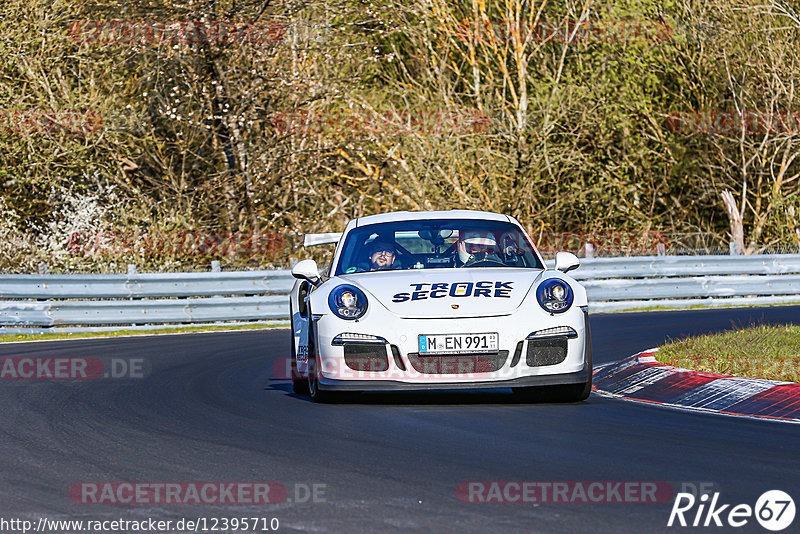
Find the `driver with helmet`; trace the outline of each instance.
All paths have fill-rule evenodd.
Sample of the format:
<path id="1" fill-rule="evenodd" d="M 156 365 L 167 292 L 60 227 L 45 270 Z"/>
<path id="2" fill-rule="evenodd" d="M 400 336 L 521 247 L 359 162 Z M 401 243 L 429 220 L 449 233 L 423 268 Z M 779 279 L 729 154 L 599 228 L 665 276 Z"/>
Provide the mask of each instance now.
<path id="1" fill-rule="evenodd" d="M 483 262 L 488 262 L 500 266 L 505 265 L 497 252 L 497 244 L 495 239 L 490 233 L 473 231 L 461 231 L 456 247 L 457 253 L 455 262 L 457 267 L 468 267 Z"/>

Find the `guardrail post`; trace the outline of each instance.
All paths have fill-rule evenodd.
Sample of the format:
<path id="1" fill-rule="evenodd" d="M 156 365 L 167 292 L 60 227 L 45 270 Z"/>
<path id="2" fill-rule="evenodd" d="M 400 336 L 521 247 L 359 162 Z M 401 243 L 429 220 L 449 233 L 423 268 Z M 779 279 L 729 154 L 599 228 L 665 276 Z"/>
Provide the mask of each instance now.
<path id="1" fill-rule="evenodd" d="M 49 274 L 49 268 L 47 264 L 41 261 L 38 265 L 38 270 L 39 274 Z"/>
<path id="2" fill-rule="evenodd" d="M 730 254 L 731 256 L 735 256 L 739 255 L 738 247 L 736 242 L 730 242 L 729 244 L 730 250 Z"/>
<path id="3" fill-rule="evenodd" d="M 656 246 L 657 256 L 665 256 L 666 250 L 666 245 L 663 243 L 658 243 Z"/>
<path id="4" fill-rule="evenodd" d="M 128 264 L 127 267 L 127 273 L 129 277 L 137 275 L 137 269 L 135 264 Z M 129 300 L 137 300 L 139 299 L 134 299 L 134 297 L 130 297 Z M 131 326 L 136 326 L 136 324 L 131 322 Z"/>
<path id="5" fill-rule="evenodd" d="M 212 260 L 211 265 L 211 271 L 214 272 L 220 272 L 221 270 L 221 264 L 219 260 Z"/>
<path id="6" fill-rule="evenodd" d="M 594 246 L 590 243 L 587 242 L 585 245 L 585 257 L 586 259 L 590 259 L 594 258 Z"/>

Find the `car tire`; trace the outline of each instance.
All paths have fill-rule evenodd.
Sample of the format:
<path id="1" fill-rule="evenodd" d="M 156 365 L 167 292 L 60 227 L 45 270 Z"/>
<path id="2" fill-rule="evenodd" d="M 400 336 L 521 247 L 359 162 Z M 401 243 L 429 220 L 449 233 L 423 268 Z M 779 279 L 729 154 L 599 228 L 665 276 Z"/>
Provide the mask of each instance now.
<path id="1" fill-rule="evenodd" d="M 515 397 L 518 401 L 526 403 L 538 401 L 542 400 L 542 393 L 543 388 L 539 387 L 512 387 L 512 391 Z"/>
<path id="2" fill-rule="evenodd" d="M 551 386 L 540 386 L 511 388 L 517 399 L 523 402 L 562 403 L 571 403 L 583 401 L 591 394 L 591 378 L 588 382 L 573 384 L 567 384 Z"/>
<path id="3" fill-rule="evenodd" d="M 588 398 L 592 390 L 592 362 L 591 355 L 587 366 L 589 377 L 587 381 L 575 384 L 566 384 L 551 386 L 514 387 L 512 390 L 516 397 L 522 402 L 540 402 L 571 403 L 584 401 Z"/>
<path id="4" fill-rule="evenodd" d="M 575 384 L 569 384 L 550 386 L 517 387 L 512 389 L 517 398 L 523 402 L 550 402 L 567 403 L 580 402 L 586 400 L 590 395 L 592 390 L 593 368 L 593 351 L 592 344 L 591 331 L 587 318 L 586 329 L 586 343 L 584 352 L 586 359 L 585 366 L 588 376 L 587 381 Z"/>
<path id="5" fill-rule="evenodd" d="M 593 361 L 591 343 L 591 335 L 588 331 L 589 336 L 587 340 L 588 348 L 586 352 L 587 356 L 586 368 L 588 373 L 588 378 L 586 382 L 559 386 L 553 389 L 552 394 L 554 402 L 562 402 L 566 403 L 579 402 L 586 400 L 590 395 L 592 390 L 593 366 Z"/>
<path id="6" fill-rule="evenodd" d="M 297 359 L 294 336 L 295 328 L 293 318 L 291 321 L 290 343 L 291 351 L 291 368 L 292 390 L 295 394 L 304 395 L 308 395 L 309 393 L 308 379 L 301 377 L 298 372 Z M 292 308 L 290 303 L 290 317 L 294 317 Z"/>
<path id="7" fill-rule="evenodd" d="M 321 365 L 318 365 L 319 357 L 315 339 L 313 333 L 313 324 L 310 322 L 308 330 L 308 382 L 307 380 L 308 393 L 314 403 L 330 403 L 336 401 L 336 393 L 319 389 L 319 378 L 321 374 Z"/>
<path id="8" fill-rule="evenodd" d="M 590 395 L 592 388 L 591 376 L 587 382 L 571 385 L 562 394 L 563 402 L 578 402 L 586 400 Z"/>
<path id="9" fill-rule="evenodd" d="M 574 390 L 571 395 L 567 394 L 566 397 L 572 399 L 565 402 L 579 402 L 587 399 L 590 395 L 592 390 L 593 370 L 593 350 L 590 324 L 587 316 L 585 338 L 586 342 L 585 347 L 586 368 L 588 375 L 587 381 L 573 386 Z"/>

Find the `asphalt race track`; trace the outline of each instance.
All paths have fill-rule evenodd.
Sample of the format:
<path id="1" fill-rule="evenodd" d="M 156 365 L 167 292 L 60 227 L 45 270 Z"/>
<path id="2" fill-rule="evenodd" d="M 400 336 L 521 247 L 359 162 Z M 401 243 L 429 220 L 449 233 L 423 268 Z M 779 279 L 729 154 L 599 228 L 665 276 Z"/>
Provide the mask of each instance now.
<path id="1" fill-rule="evenodd" d="M 289 356 L 288 329 L 0 345 L 0 356 L 71 356 L 143 360 L 148 377 L 74 381 L 38 380 L 1 380 L 0 514 L 4 518 L 118 519 L 257 516 L 280 519 L 280 532 L 641 532 L 696 531 L 702 529 L 666 527 L 673 500 L 656 504 L 626 503 L 468 503 L 457 499 L 456 488 L 465 481 L 665 481 L 678 489 L 682 483 L 712 483 L 724 503 L 753 505 L 763 492 L 776 488 L 791 494 L 800 506 L 800 425 L 691 413 L 601 397 L 595 394 L 581 404 L 519 404 L 511 394 L 501 390 L 479 393 L 375 394 L 362 396 L 340 405 L 318 405 L 291 393 L 289 380 L 274 379 L 273 361 Z M 675 337 L 747 325 L 754 321 L 800 323 L 800 306 L 591 315 L 596 365 L 612 362 Z M 70 500 L 69 486 L 86 481 L 107 482 L 276 481 L 288 488 L 288 500 L 279 505 L 200 505 L 86 504 Z M 316 501 L 303 498 L 311 484 L 320 485 Z M 753 519 L 738 531 L 766 532 Z M 799 517 L 788 531 L 797 531 Z"/>

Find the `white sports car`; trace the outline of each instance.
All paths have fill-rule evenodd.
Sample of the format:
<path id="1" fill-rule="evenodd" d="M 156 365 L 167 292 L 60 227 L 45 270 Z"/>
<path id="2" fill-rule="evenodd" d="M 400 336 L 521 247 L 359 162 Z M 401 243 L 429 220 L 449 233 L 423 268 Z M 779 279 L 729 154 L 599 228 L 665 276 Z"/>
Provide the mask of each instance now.
<path id="1" fill-rule="evenodd" d="M 579 401 L 589 397 L 592 377 L 592 353 L 586 290 L 566 273 L 580 265 L 572 253 L 558 252 L 554 270 L 548 269 L 524 228 L 513 217 L 485 212 L 456 210 L 434 212 L 398 212 L 352 219 L 341 234 L 306 234 L 304 246 L 338 243 L 329 271 L 322 274 L 313 260 L 299 261 L 291 271 L 296 280 L 290 296 L 293 390 L 298 393 L 307 393 L 317 402 L 333 401 L 337 391 L 354 391 L 510 388 L 522 395 L 544 391 L 563 401 Z"/>

